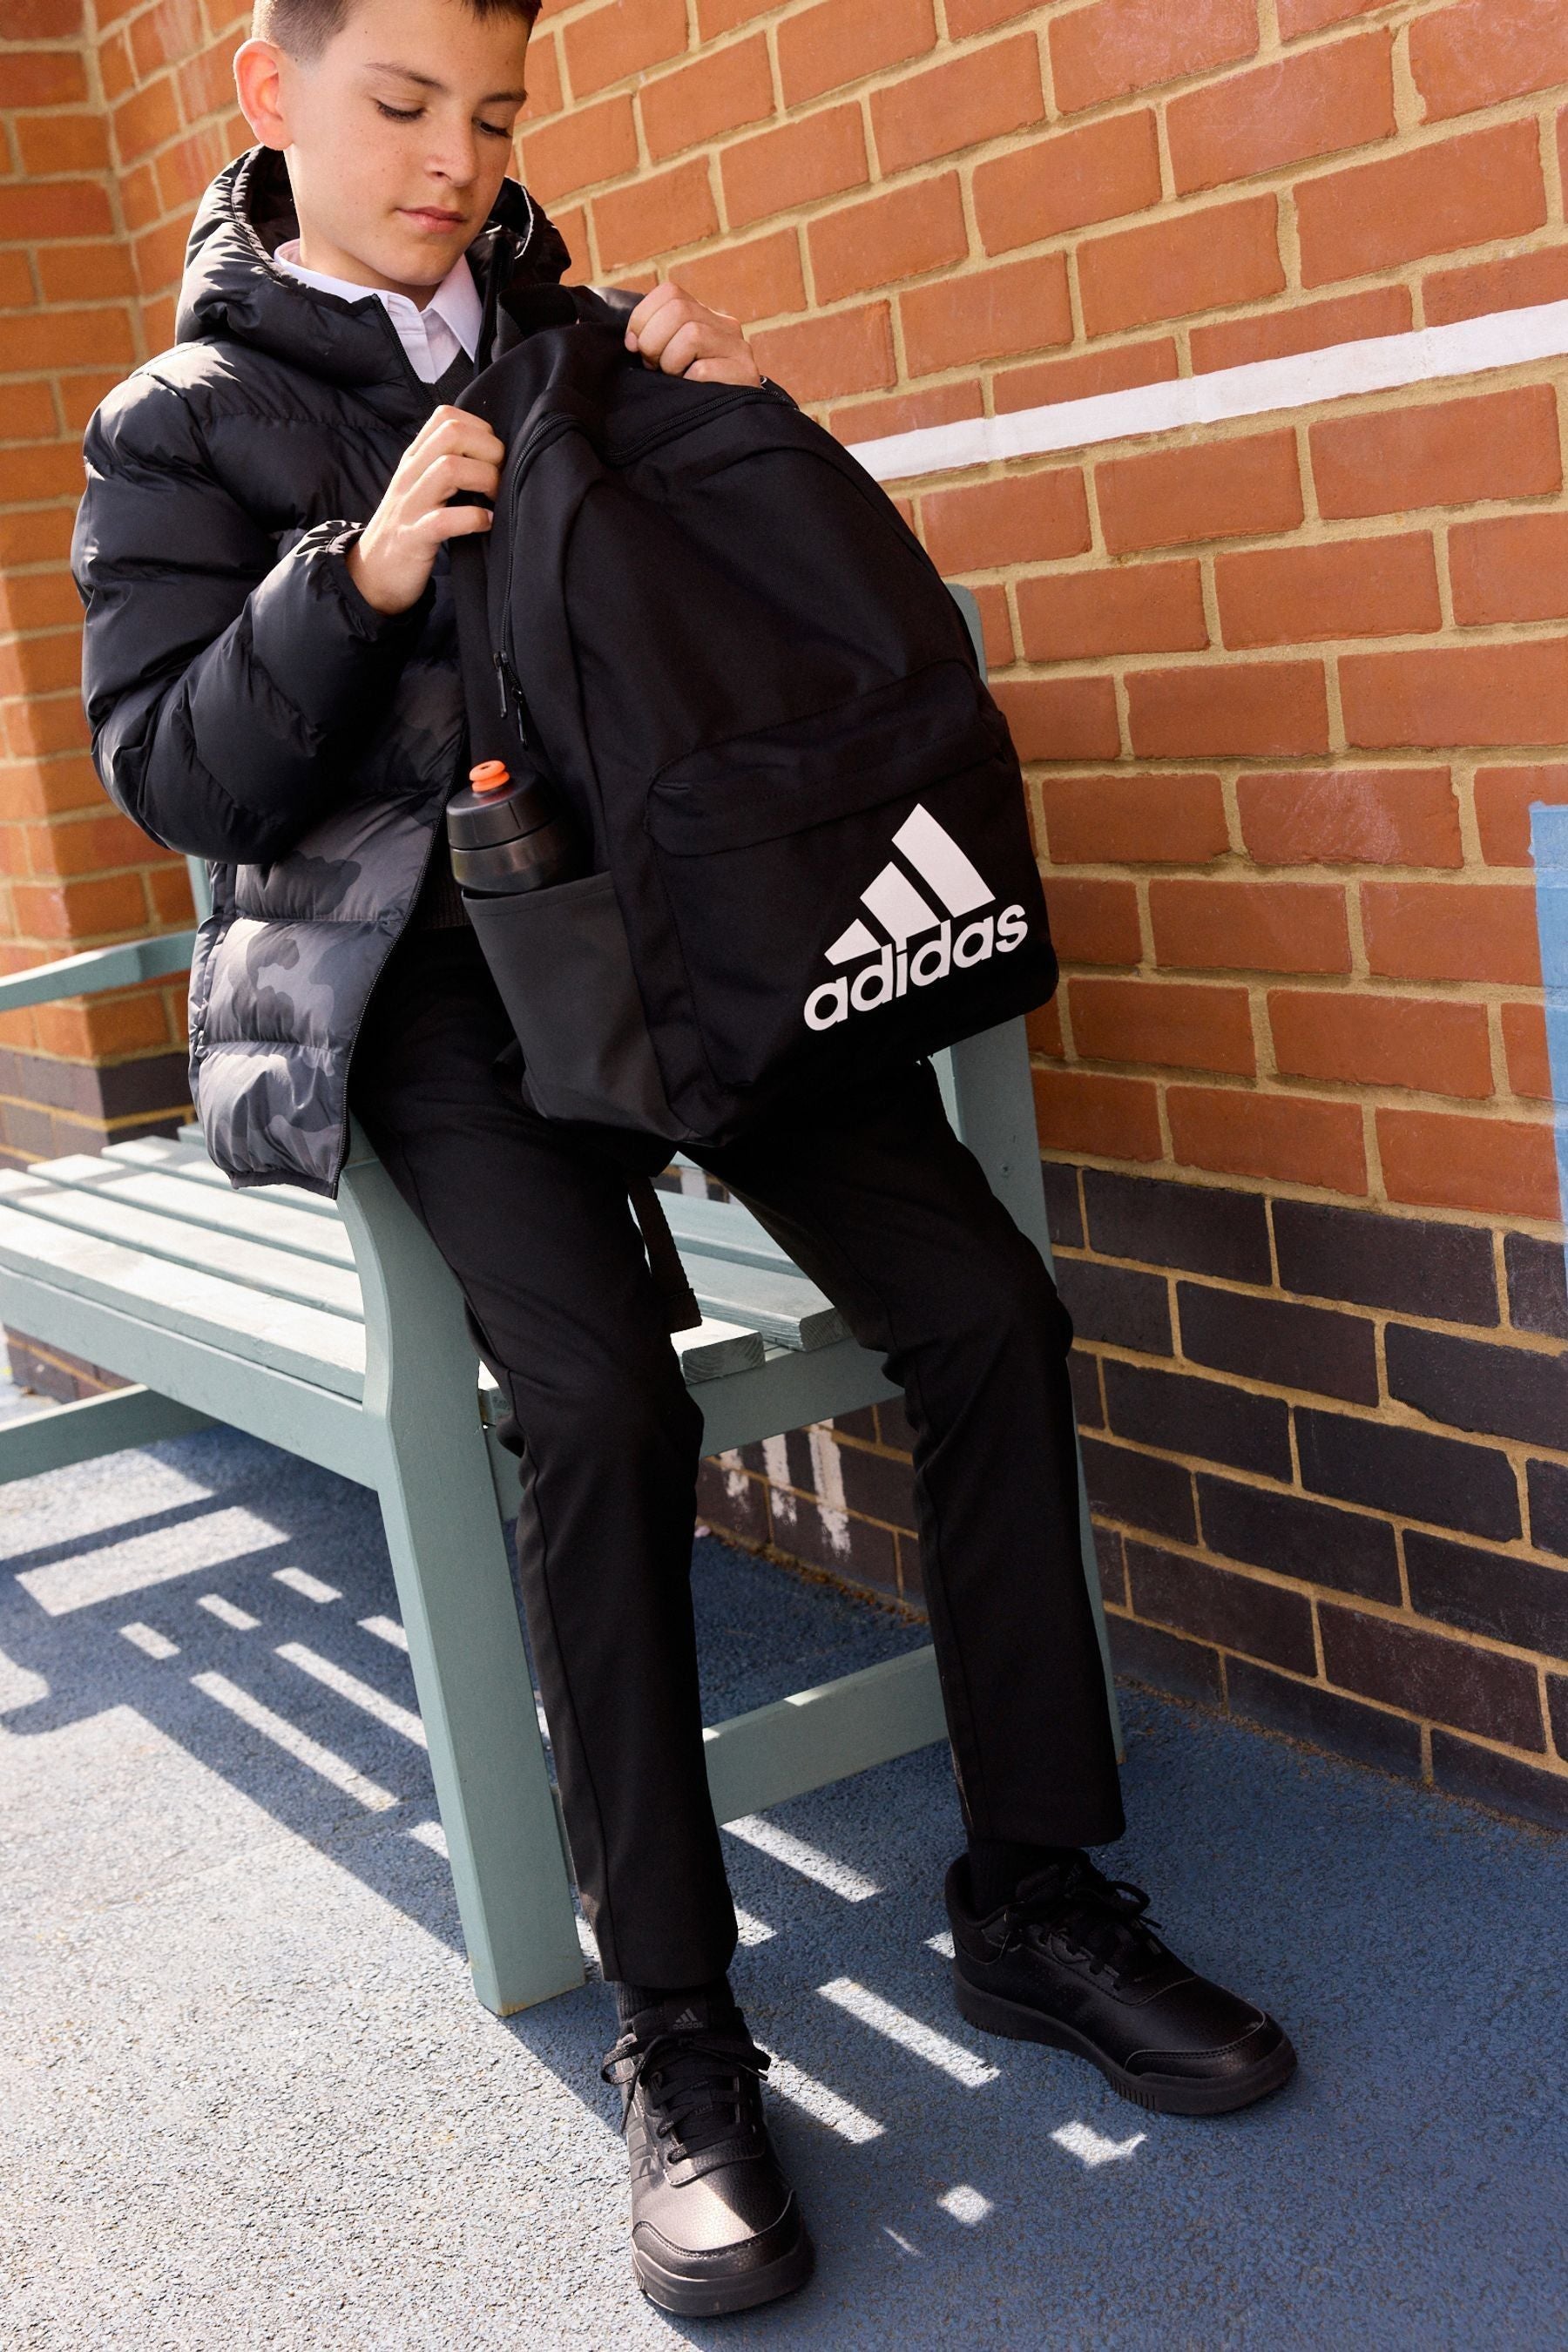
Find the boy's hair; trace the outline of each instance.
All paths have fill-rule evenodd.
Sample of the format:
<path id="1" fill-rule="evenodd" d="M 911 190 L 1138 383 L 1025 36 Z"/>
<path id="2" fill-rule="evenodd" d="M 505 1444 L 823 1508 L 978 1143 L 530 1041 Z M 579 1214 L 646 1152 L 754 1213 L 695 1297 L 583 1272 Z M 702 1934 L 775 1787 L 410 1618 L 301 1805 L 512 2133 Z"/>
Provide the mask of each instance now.
<path id="1" fill-rule="evenodd" d="M 254 0 L 252 36 L 273 42 L 296 59 L 311 62 L 342 26 L 353 0 Z M 541 11 L 542 0 L 465 0 L 474 14 L 481 17 L 510 14 L 531 26 Z"/>

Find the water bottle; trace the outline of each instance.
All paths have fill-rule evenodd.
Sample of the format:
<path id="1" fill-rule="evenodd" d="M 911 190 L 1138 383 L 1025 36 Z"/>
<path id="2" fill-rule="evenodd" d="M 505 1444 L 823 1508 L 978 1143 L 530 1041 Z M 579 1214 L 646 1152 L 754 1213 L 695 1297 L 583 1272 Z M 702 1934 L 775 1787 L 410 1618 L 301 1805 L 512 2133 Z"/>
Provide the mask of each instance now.
<path id="1" fill-rule="evenodd" d="M 552 793 L 537 774 L 514 779 L 505 762 L 491 758 L 470 769 L 468 784 L 449 800 L 445 813 L 452 873 L 463 893 L 498 896 L 542 888 L 573 878 L 581 869 L 575 842 Z"/>

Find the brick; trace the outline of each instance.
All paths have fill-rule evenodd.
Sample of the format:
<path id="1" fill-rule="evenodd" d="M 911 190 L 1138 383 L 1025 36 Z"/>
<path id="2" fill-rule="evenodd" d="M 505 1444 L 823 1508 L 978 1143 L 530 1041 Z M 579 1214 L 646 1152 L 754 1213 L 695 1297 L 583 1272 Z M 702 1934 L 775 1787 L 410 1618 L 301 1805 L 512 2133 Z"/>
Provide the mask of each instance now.
<path id="1" fill-rule="evenodd" d="M 1285 1480 L 1290 1478 L 1289 1408 L 1280 1400 L 1259 1397 L 1226 1383 L 1106 1359 L 1102 1368 L 1110 1426 L 1116 1434 L 1138 1444 Z"/>
<path id="2" fill-rule="evenodd" d="M 1268 1001 L 1277 1067 L 1283 1075 L 1357 1085 L 1397 1087 L 1484 1100 L 1492 1094 L 1490 1045 L 1485 1007 L 1480 1004 L 1379 995 L 1365 992 L 1272 992 Z"/>
<path id="3" fill-rule="evenodd" d="M 31 309 L 37 298 L 28 257 L 23 251 L 0 252 L 0 310 Z"/>
<path id="4" fill-rule="evenodd" d="M 1052 864 L 1201 864 L 1226 854 L 1230 845 L 1219 776 L 1179 771 L 1162 772 L 1144 770 L 1131 775 L 1047 776 L 1041 781 L 1038 793 Z"/>
<path id="5" fill-rule="evenodd" d="M 1428 121 L 1448 118 L 1568 79 L 1568 21 L 1555 0 L 1459 0 L 1459 5 L 1424 13 L 1410 24 L 1409 44 L 1411 71 Z"/>
<path id="6" fill-rule="evenodd" d="M 988 270 L 978 270 L 900 293 L 900 304 L 910 373 L 919 375 L 958 366 L 972 370 L 978 362 L 1070 341 L 1073 333 L 1065 255 L 1052 254 Z"/>
<path id="7" fill-rule="evenodd" d="M 110 163 L 107 127 L 102 118 L 93 113 L 19 118 L 16 125 L 16 142 L 24 173 L 32 175 L 107 169 Z"/>
<path id="8" fill-rule="evenodd" d="M 1432 1419 L 1473 1433 L 1548 1446 L 1560 1445 L 1568 1428 L 1568 1360 L 1561 1353 L 1515 1347 L 1390 1323 L 1384 1335 L 1390 1395 Z"/>
<path id="9" fill-rule="evenodd" d="M 1527 1748 L 1544 1748 L 1539 1694 L 1534 1668 L 1410 1626 L 1325 1604 L 1319 1610 L 1326 1673 L 1331 1682 L 1421 1716 Z"/>
<path id="10" fill-rule="evenodd" d="M 1108 1616 L 1107 1626 L 1112 1661 L 1118 1678 L 1181 1697 L 1218 1706 L 1223 1700 L 1222 1669 L 1217 1651 L 1118 1614 Z"/>
<path id="11" fill-rule="evenodd" d="M 1405 1540 L 1412 1607 L 1417 1613 L 1510 1645 L 1568 1659 L 1568 1571 L 1497 1551 L 1486 1551 L 1411 1530 Z"/>
<path id="12" fill-rule="evenodd" d="M 736 229 L 771 214 L 786 214 L 812 201 L 867 184 L 868 169 L 860 109 L 853 105 L 840 105 L 735 142 L 723 151 L 720 165 L 730 226 Z"/>
<path id="13" fill-rule="evenodd" d="M 1379 1398 L 1374 1326 L 1365 1318 L 1184 1282 L 1177 1286 L 1183 1355 L 1194 1362 L 1243 1378 L 1361 1403 L 1376 1404 Z"/>
<path id="14" fill-rule="evenodd" d="M 1300 525 L 1304 514 L 1295 435 L 1288 429 L 1211 442 L 1203 446 L 1108 460 L 1094 468 L 1097 495 L 1107 549 L 1115 555 L 1170 544 L 1288 531 Z"/>
<path id="15" fill-rule="evenodd" d="M 46 303 L 71 303 L 133 294 L 136 289 L 131 257 L 122 244 L 106 242 L 41 247 L 36 257 L 41 289 Z"/>
<path id="16" fill-rule="evenodd" d="M 1328 750 L 1328 717 L 1324 675 L 1319 661 L 1234 664 L 1217 669 L 1208 665 L 1131 673 L 1126 680 L 1132 750 L 1139 758 L 1313 755 Z"/>
<path id="17" fill-rule="evenodd" d="M 1145 210 L 1161 200 L 1161 180 L 1157 133 L 1154 114 L 1142 109 L 1038 139 L 976 165 L 973 178 L 975 216 L 984 251 L 991 254 L 1062 235 L 1094 224 Z"/>
<path id="18" fill-rule="evenodd" d="M 851 1446 L 838 1448 L 838 1464 L 846 1503 L 851 1512 L 912 1532 L 916 1527 L 911 1467 L 908 1461 Z"/>
<path id="19" fill-rule="evenodd" d="M 86 100 L 89 95 L 83 58 L 73 52 L 43 50 L 30 51 L 7 47 L 5 57 L 5 104 L 8 110 L 70 104 Z"/>
<path id="20" fill-rule="evenodd" d="M 1266 1206 L 1258 1196 L 1215 1187 L 1205 1187 L 1087 1170 L 1082 1181 L 1090 1244 L 1099 1255 L 1209 1275 L 1229 1281 L 1268 1284 L 1272 1276 Z"/>
<path id="21" fill-rule="evenodd" d="M 1277 1199 L 1271 1208 L 1280 1285 L 1285 1290 L 1420 1315 L 1441 1314 L 1445 1319 L 1490 1328 L 1500 1319 L 1490 1236 L 1471 1228 Z"/>
<path id="22" fill-rule="evenodd" d="M 58 426 L 50 386 L 41 383 L 0 384 L 0 440 L 35 440 L 53 437 Z"/>
<path id="23" fill-rule="evenodd" d="M 777 45 L 784 108 L 792 110 L 831 90 L 928 52 L 935 44 L 936 33 L 931 0 L 880 0 L 875 8 L 845 9 L 833 0 L 787 19 L 778 27 Z"/>
<path id="24" fill-rule="evenodd" d="M 1537 1549 L 1568 1559 L 1568 1468 L 1558 1463 L 1531 1461 L 1526 1466 L 1531 1540 Z"/>
<path id="25" fill-rule="evenodd" d="M 1535 383 L 1500 393 L 1374 411 L 1316 424 L 1308 434 L 1320 508 L 1325 517 L 1338 519 L 1538 494 L 1561 488 L 1563 479 L 1554 391 L 1550 383 Z"/>
<path id="26" fill-rule="evenodd" d="M 1568 804 L 1568 762 L 1516 767 L 1482 767 L 1476 771 L 1473 791 L 1478 830 L 1483 857 L 1491 865 L 1527 866 L 1531 866 L 1530 809 L 1531 803 Z"/>
<path id="27" fill-rule="evenodd" d="M 898 280 L 916 277 L 962 259 L 967 252 L 967 232 L 957 175 L 951 173 L 912 184 L 821 215 L 809 223 L 807 242 L 818 302 L 830 302 Z"/>
<path id="28" fill-rule="evenodd" d="M 947 0 L 946 17 L 950 38 L 956 40 L 993 28 L 998 24 L 1032 11 L 1038 0 Z"/>
<path id="29" fill-rule="evenodd" d="M 1178 10 L 1163 0 L 1098 0 L 1056 17 L 1049 27 L 1049 42 L 1057 104 L 1068 113 L 1135 89 L 1152 87 L 1255 54 L 1259 36 L 1255 0 L 1192 0 Z"/>
<path id="30" fill-rule="evenodd" d="M 1048 1150 L 1115 1159 L 1152 1160 L 1163 1157 L 1156 1089 L 1150 1081 L 1120 1078 L 1073 1069 L 1037 1069 L 1032 1073 L 1037 1116 L 1043 1147 Z"/>
<path id="31" fill-rule="evenodd" d="M 1251 856 L 1261 865 L 1361 863 L 1457 867 L 1464 860 L 1457 809 L 1448 770 L 1404 768 L 1383 770 L 1336 769 L 1241 775 L 1237 783 L 1243 839 Z"/>
<path id="32" fill-rule="evenodd" d="M 1080 1431 L 1103 1429 L 1104 1412 L 1100 1386 L 1100 1358 L 1076 1349 L 1069 1352 L 1068 1368 L 1076 1420 Z"/>
<path id="33" fill-rule="evenodd" d="M 1241 649 L 1335 639 L 1431 632 L 1443 625 L 1436 560 L 1430 534 L 1419 532 L 1224 554 L 1215 562 L 1215 584 L 1224 639 L 1226 646 Z"/>
<path id="34" fill-rule="evenodd" d="M 752 349 L 762 369 L 803 402 L 887 387 L 897 378 L 888 307 L 880 302 L 764 331 L 752 338 Z"/>
<path id="35" fill-rule="evenodd" d="M 1027 32 L 901 79 L 872 93 L 869 103 L 874 142 L 883 173 L 895 173 L 1020 130 L 1040 120 L 1044 107 L 1037 40 Z"/>
<path id="36" fill-rule="evenodd" d="M 1396 1606 L 1403 1599 L 1394 1532 L 1386 1519 L 1340 1508 L 1293 1494 L 1283 1494 L 1205 1474 L 1196 1482 L 1204 1545 L 1212 1552 L 1315 1584 Z"/>
<path id="37" fill-rule="evenodd" d="M 983 414 L 983 397 L 977 381 L 933 386 L 858 402 L 834 410 L 827 420 L 830 431 L 852 448 L 864 440 L 934 425 L 971 419 Z M 1002 633 L 1006 650 L 1005 657 L 992 659 L 992 667 L 1005 667 L 1015 658 L 1009 621 Z M 1003 603 L 1005 606 L 1005 591 L 997 590 Z M 986 614 L 988 634 L 991 626 L 991 616 Z M 984 611 L 987 599 L 980 597 Z"/>
<path id="38" fill-rule="evenodd" d="M 1568 637 L 1481 646 L 1421 649 L 1343 656 L 1340 665 L 1347 739 L 1363 749 L 1483 747 L 1557 743 L 1568 736 Z"/>
<path id="39" fill-rule="evenodd" d="M 1277 11 L 1281 39 L 1290 40 L 1304 33 L 1315 31 L 1386 5 L 1386 0 L 1278 0 Z"/>
<path id="40" fill-rule="evenodd" d="M 1559 246 L 1542 251 L 1429 272 L 1423 281 L 1423 307 L 1427 324 L 1438 324 L 1519 307 L 1528 307 L 1568 298 L 1568 248 Z"/>
<path id="41" fill-rule="evenodd" d="M 1167 132 L 1176 194 L 1186 194 L 1310 158 L 1389 138 L 1395 131 L 1391 32 L 1385 29 L 1304 51 L 1194 89 L 1172 100 L 1167 108 Z"/>
<path id="42" fill-rule="evenodd" d="M 1349 1194 L 1364 1193 L 1367 1181 L 1360 1108 L 1352 1104 L 1228 1089 L 1171 1087 L 1166 1098 L 1173 1159 L 1184 1166 L 1311 1185 Z"/>
<path id="43" fill-rule="evenodd" d="M 1539 1100 L 1554 1100 L 1543 1008 L 1531 1004 L 1505 1004 L 1501 1009 L 1501 1024 L 1510 1089 L 1517 1095 Z"/>
<path id="44" fill-rule="evenodd" d="M 1568 1278 L 1565 1274 L 1563 1244 L 1518 1234 L 1509 1234 L 1504 1242 L 1507 1289 L 1510 1319 L 1515 1328 L 1568 1341 Z"/>
<path id="45" fill-rule="evenodd" d="M 175 85 L 171 76 L 163 76 L 111 110 L 110 118 L 118 158 L 123 165 L 154 152 L 177 135 L 182 127 Z"/>
<path id="46" fill-rule="evenodd" d="M 1415 1781 L 1423 1776 L 1422 1745 L 1419 1727 L 1403 1717 L 1304 1681 L 1289 1678 L 1247 1659 L 1226 1661 L 1226 1688 L 1232 1715 L 1310 1746 Z"/>
<path id="47" fill-rule="evenodd" d="M 1304 182 L 1294 192 L 1304 288 L 1386 269 L 1430 255 L 1526 234 L 1544 224 L 1548 214 L 1535 123 L 1510 122 L 1423 146 Z"/>
<path id="48" fill-rule="evenodd" d="M 1196 1527 L 1192 1473 L 1179 1465 L 1128 1447 L 1093 1437 L 1084 1442 L 1083 1455 L 1087 1484 L 1096 1514 L 1179 1541 L 1196 1542 Z"/>
<path id="49" fill-rule="evenodd" d="M 721 1528 L 746 1544 L 764 1544 L 770 1539 L 766 1488 L 763 1482 L 732 1466 L 721 1458 L 705 1459 L 700 1465 L 698 1483 L 698 1510 L 700 1520 L 712 1527 Z"/>
<path id="50" fill-rule="evenodd" d="M 1058 1263 L 1057 1286 L 1070 1315 L 1079 1342 L 1123 1348 L 1136 1352 L 1169 1357 L 1173 1351 L 1168 1284 L 1162 1276 L 1075 1257 Z"/>
<path id="51" fill-rule="evenodd" d="M 746 322 L 805 309 L 806 299 L 798 236 L 792 228 L 764 235 L 742 244 L 696 257 L 680 264 L 679 283 L 711 307 Z"/>
<path id="52" fill-rule="evenodd" d="M 1508 1457 L 1493 1449 L 1377 1422 L 1298 1407 L 1295 1418 L 1304 1487 L 1396 1516 L 1499 1541 L 1510 1541 L 1521 1534 L 1518 1492 Z"/>
<path id="53" fill-rule="evenodd" d="M 1112 567 L 1022 580 L 1016 591 L 1025 657 L 1040 662 L 1118 653 L 1202 650 L 1209 644 L 1199 564 L 1194 561 Z"/>
<path id="54" fill-rule="evenodd" d="M 597 196 L 593 207 L 600 264 L 612 268 L 651 257 L 676 247 L 697 243 L 717 232 L 719 225 L 706 158 L 694 158 L 662 173 L 645 174 L 633 185 Z"/>
<path id="55" fill-rule="evenodd" d="M 1360 886 L 1368 967 L 1375 973 L 1418 980 L 1467 980 L 1535 986 L 1542 981 L 1534 890 L 1522 883 L 1367 882 Z"/>
<path id="56" fill-rule="evenodd" d="M 1558 1218 L 1561 1207 L 1551 1128 L 1502 1118 L 1378 1109 L 1376 1126 L 1386 1189 L 1393 1199 L 1419 1204 L 1542 1220 Z"/>
<path id="57" fill-rule="evenodd" d="M 1135 887 L 1130 882 L 1051 876 L 1047 882 L 1047 897 L 1052 930 L 1058 952 L 1065 963 L 1133 965 L 1141 960 L 1142 943 Z"/>
<path id="58" fill-rule="evenodd" d="M 1253 1076 L 1256 1065 L 1248 996 L 1244 989 L 1082 976 L 1070 982 L 1069 998 L 1076 1053 L 1083 1059 L 1152 1064 L 1163 1066 Z"/>
<path id="59" fill-rule="evenodd" d="M 1081 244 L 1077 259 L 1086 334 L 1094 336 L 1258 300 L 1283 290 L 1286 281 L 1279 250 L 1277 199 L 1263 194 L 1102 236 Z"/>
<path id="60" fill-rule="evenodd" d="M 927 551 L 943 573 L 964 572 L 1078 554 L 1089 549 L 1092 537 L 1083 476 L 1078 467 L 1057 468 L 925 494 L 921 503 L 921 517 Z"/>
<path id="61" fill-rule="evenodd" d="M 1092 1527 L 1097 1572 L 1101 1595 L 1110 1607 L 1125 1607 L 1127 1603 L 1123 1540 L 1121 1532 L 1095 1522 Z"/>
<path id="62" fill-rule="evenodd" d="M 1343 889 L 1331 885 L 1161 877 L 1150 884 L 1150 907 L 1156 960 L 1163 966 L 1190 969 L 1341 972 L 1349 969 L 1350 952 Z"/>
<path id="63" fill-rule="evenodd" d="M 1161 1624 L 1304 1675 L 1314 1673 L 1316 1664 L 1310 1602 L 1280 1586 L 1130 1540 L 1126 1547 L 1130 1590 L 1137 1614 Z"/>
<path id="64" fill-rule="evenodd" d="M 1194 372 L 1203 373 L 1297 353 L 1344 342 L 1408 331 L 1414 321 L 1409 290 L 1402 285 L 1370 289 L 1324 300 L 1300 303 L 1252 317 L 1193 327 L 1189 337 Z"/>
<path id="65" fill-rule="evenodd" d="M 1078 1170 L 1070 1165 L 1047 1161 L 1041 1163 L 1041 1175 L 1050 1235 L 1058 1249 L 1080 1249 L 1085 1247 Z"/>
<path id="66" fill-rule="evenodd" d="M 138 79 L 148 80 L 176 57 L 186 55 L 201 45 L 205 36 L 200 9 L 195 0 L 157 0 L 157 5 L 135 14 L 128 28 L 132 56 Z"/>
<path id="67" fill-rule="evenodd" d="M 1439 1728 L 1433 1731 L 1431 1747 L 1433 1784 L 1444 1793 L 1554 1830 L 1568 1826 L 1568 1776 L 1541 1769 L 1450 1735 Z"/>
<path id="68" fill-rule="evenodd" d="M 761 35 L 700 58 L 643 87 L 638 102 L 649 158 L 658 162 L 735 129 L 766 119 L 774 111 L 772 76 L 765 38 Z"/>
<path id="69" fill-rule="evenodd" d="M 777 0 L 697 0 L 698 38 L 704 43 L 770 11 L 777 5 Z"/>
<path id="70" fill-rule="evenodd" d="M 629 97 L 615 96 L 526 131 L 521 142 L 528 187 L 547 204 L 565 194 L 619 177 L 637 169 L 639 161 L 634 110 Z"/>
<path id="71" fill-rule="evenodd" d="M 0 240 L 14 241 L 110 236 L 114 231 L 107 194 L 102 186 L 84 180 L 0 187 Z"/>
<path id="72" fill-rule="evenodd" d="M 578 100 L 610 83 L 625 79 L 685 51 L 688 46 L 686 0 L 610 0 L 610 5 L 596 8 L 566 24 L 561 36 L 574 99 Z"/>
<path id="73" fill-rule="evenodd" d="M 1121 747 L 1113 682 L 1105 677 L 1075 677 L 1063 679 L 994 680 L 991 691 L 1007 719 L 1020 760 L 1090 761 L 1117 758 Z"/>
<path id="74" fill-rule="evenodd" d="M 1552 619 L 1568 616 L 1568 514 L 1523 513 L 1458 524 L 1449 533 L 1449 557 L 1456 621 L 1462 625 Z"/>
<path id="75" fill-rule="evenodd" d="M 1027 406 L 1096 396 L 1102 393 L 1174 379 L 1179 373 L 1175 344 L 1170 338 L 1082 353 L 1069 358 L 1058 358 L 1007 371 L 993 378 L 994 403 L 997 413 L 1010 413 Z"/>

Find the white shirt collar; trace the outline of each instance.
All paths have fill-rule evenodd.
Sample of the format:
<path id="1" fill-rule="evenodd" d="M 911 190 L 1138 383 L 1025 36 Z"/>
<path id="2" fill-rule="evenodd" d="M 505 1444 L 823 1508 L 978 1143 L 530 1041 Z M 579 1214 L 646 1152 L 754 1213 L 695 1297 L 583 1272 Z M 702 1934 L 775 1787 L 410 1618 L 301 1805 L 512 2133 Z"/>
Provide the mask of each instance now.
<path id="1" fill-rule="evenodd" d="M 298 260 L 299 239 L 280 244 L 271 258 L 300 282 L 348 300 L 361 300 L 373 294 L 385 308 L 416 373 L 425 382 L 433 383 L 451 365 L 460 348 L 471 360 L 477 357 L 482 324 L 482 305 L 466 255 L 460 255 L 424 308 L 397 291 L 366 287 L 307 268 Z"/>

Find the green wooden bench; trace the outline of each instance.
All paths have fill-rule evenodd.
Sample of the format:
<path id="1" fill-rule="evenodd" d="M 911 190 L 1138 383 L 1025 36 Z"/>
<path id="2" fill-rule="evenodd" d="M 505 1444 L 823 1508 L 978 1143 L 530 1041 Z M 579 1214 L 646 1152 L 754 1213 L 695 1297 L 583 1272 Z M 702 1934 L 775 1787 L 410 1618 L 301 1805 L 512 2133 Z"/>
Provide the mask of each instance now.
<path id="1" fill-rule="evenodd" d="M 221 1423 L 373 1488 L 379 1497 L 466 1945 L 480 2000 L 505 2014 L 580 1983 L 584 1971 L 564 1848 L 537 1721 L 502 1528 L 517 1508 L 518 1460 L 497 1437 L 503 1400 L 469 1339 L 457 1283 L 354 1122 L 337 1202 L 292 1187 L 232 1189 L 192 1128 L 0 1171 L 0 1318 L 107 1369 L 132 1384 L 0 1429 L 0 1482 Z M 706 1320 L 673 1340 L 705 1420 L 705 1452 L 716 1454 L 892 1397 L 877 1358 L 848 1339 L 834 1308 L 738 1203 L 668 1193 L 664 1202 Z M 739 1819 L 945 1736 L 930 1645 L 707 1729 L 710 1782 L 720 1820 Z M 948 1113 L 1016 1221 L 1049 1261 L 1024 1024 L 1013 1022 L 939 1057 Z M 0 1012 L 188 969 L 194 932 L 97 950 L 0 980 Z M 198 918 L 211 910 L 205 865 L 188 859 Z M 1100 1606 L 1086 1503 L 1081 1509 L 1086 1574 Z"/>

